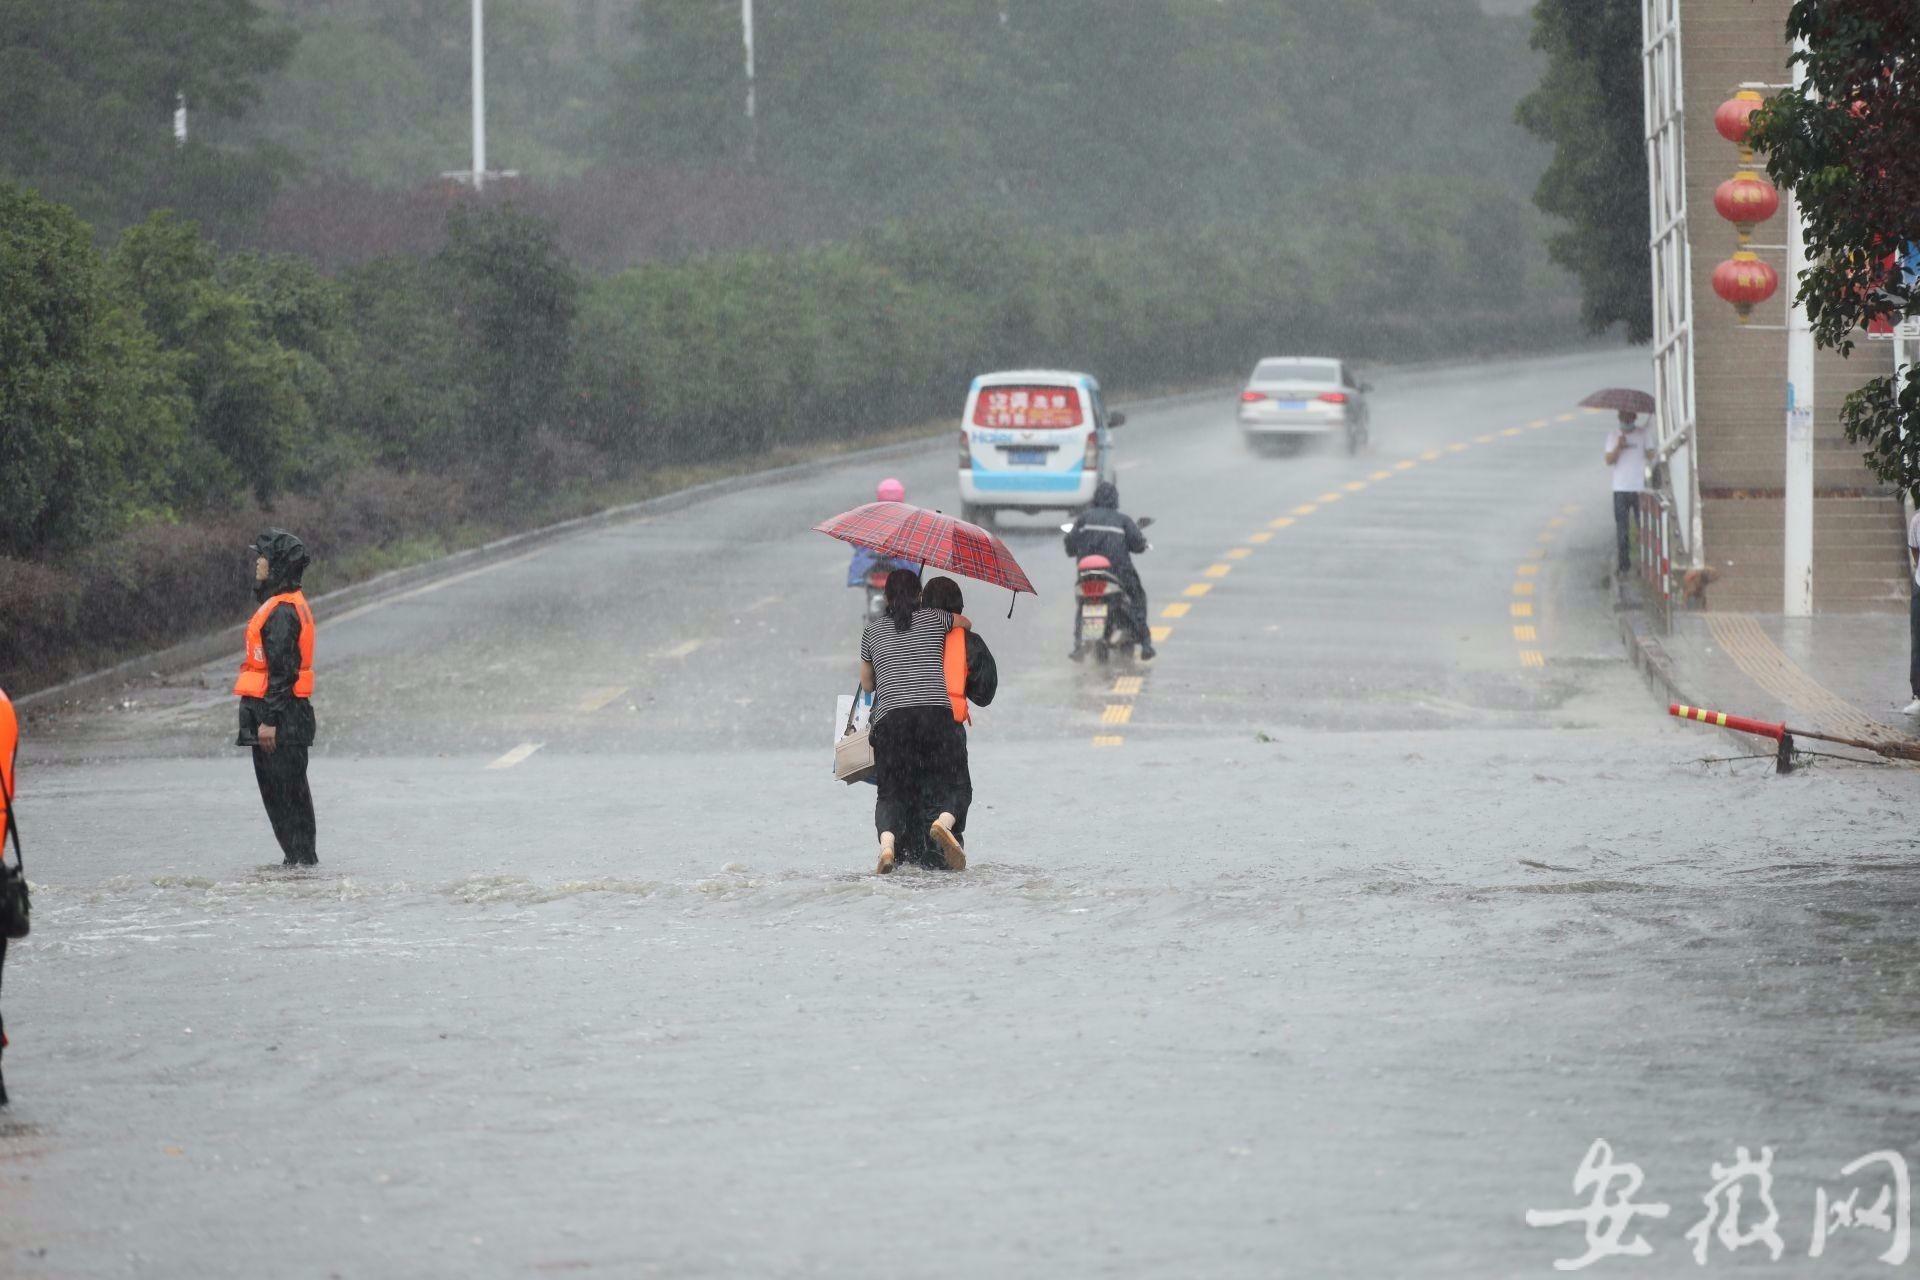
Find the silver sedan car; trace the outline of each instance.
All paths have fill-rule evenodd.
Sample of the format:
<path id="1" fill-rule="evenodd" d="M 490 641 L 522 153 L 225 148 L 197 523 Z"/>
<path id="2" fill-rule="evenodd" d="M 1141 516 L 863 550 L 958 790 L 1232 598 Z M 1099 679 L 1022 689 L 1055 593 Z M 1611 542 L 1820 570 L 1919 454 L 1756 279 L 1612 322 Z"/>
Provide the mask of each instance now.
<path id="1" fill-rule="evenodd" d="M 1371 385 L 1358 380 L 1349 364 L 1339 359 L 1318 357 L 1279 357 L 1260 360 L 1240 396 L 1237 421 L 1246 440 L 1255 450 L 1296 451 L 1308 438 L 1339 436 L 1352 454 L 1367 443 L 1369 414 L 1366 395 Z"/>

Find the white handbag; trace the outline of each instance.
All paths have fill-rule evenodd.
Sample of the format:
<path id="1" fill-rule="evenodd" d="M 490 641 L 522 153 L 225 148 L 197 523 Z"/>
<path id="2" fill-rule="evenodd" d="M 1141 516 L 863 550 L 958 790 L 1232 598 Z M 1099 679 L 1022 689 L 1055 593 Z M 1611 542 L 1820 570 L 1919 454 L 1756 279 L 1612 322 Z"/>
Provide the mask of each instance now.
<path id="1" fill-rule="evenodd" d="M 840 735 L 835 744 L 833 768 L 835 778 L 847 784 L 853 784 L 868 781 L 875 770 L 874 754 L 870 740 L 870 730 L 859 714 L 864 707 L 871 706 L 864 699 L 861 691 L 856 689 Z"/>

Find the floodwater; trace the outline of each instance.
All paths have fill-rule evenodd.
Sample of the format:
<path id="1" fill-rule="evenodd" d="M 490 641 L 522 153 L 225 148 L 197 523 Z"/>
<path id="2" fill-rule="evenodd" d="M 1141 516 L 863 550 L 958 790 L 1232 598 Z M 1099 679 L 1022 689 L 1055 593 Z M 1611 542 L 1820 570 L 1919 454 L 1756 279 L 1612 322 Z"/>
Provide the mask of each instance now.
<path id="1" fill-rule="evenodd" d="M 22 773 L 37 929 L 7 965 L 10 1110 L 0 1122 L 0 1273 L 27 1276 L 1543 1276 L 1587 1247 L 1580 1224 L 1530 1228 L 1525 1212 L 1586 1206 L 1573 1177 L 1596 1138 L 1643 1171 L 1645 1258 L 1602 1261 L 1603 1274 L 1880 1275 L 1890 1236 L 1853 1228 L 1809 1259 L 1817 1193 L 1876 1181 L 1839 1171 L 1864 1153 L 1911 1146 L 1915 1029 L 1913 774 L 1837 763 L 1777 779 L 1763 762 L 1701 765 L 1731 741 L 1670 723 L 1623 659 L 1600 584 L 1609 535 L 1595 429 L 1581 419 L 1449 454 L 1444 447 L 1563 407 L 1636 363 L 1620 354 L 1381 379 L 1374 455 L 1244 462 L 1214 401 L 1145 408 L 1128 428 L 1130 508 L 1159 517 L 1145 574 L 1156 603 L 1193 599 L 1135 694 L 1065 660 L 1065 560 L 1039 531 L 1010 539 L 1043 592 L 1008 619 L 974 608 L 1006 683 L 974 731 L 971 870 L 871 876 L 870 792 L 827 779 L 826 709 L 850 674 L 858 595 L 838 588 L 845 555 L 806 526 L 863 498 L 872 465 L 727 498 L 600 535 L 322 630 L 319 870 L 280 871 L 213 673 L 35 723 Z M 1737 1147 L 1769 1150 L 1782 1253 L 1687 1238 Z M 1542 668 L 1516 657 L 1513 581 L 1531 580 Z M 939 493 L 945 454 L 890 464 L 919 493 Z"/>

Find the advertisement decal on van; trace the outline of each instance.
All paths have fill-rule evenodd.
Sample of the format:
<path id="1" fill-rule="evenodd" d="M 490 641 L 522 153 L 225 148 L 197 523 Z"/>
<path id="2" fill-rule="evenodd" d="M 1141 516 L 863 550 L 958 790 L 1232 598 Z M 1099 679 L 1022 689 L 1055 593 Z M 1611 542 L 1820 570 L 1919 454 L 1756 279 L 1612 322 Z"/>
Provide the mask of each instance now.
<path id="1" fill-rule="evenodd" d="M 986 428 L 1067 429 L 1079 427 L 1085 422 L 1078 388 L 1057 386 L 998 386 L 982 389 L 976 399 L 972 421 L 974 426 Z"/>

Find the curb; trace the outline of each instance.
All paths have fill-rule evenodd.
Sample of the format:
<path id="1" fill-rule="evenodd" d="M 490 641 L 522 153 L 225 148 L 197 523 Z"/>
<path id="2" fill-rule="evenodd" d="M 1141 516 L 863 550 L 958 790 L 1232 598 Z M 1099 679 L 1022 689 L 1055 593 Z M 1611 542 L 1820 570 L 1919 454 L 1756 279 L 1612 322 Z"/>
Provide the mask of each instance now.
<path id="1" fill-rule="evenodd" d="M 1616 608 L 1616 616 L 1629 656 L 1647 681 L 1670 702 L 1693 705 L 1680 686 L 1672 662 L 1659 638 L 1653 634 L 1644 615 L 1636 609 Z"/>
<path id="2" fill-rule="evenodd" d="M 1661 641 L 1637 606 L 1616 605 L 1617 619 L 1629 656 L 1647 681 L 1669 704 L 1698 705 L 1680 686 L 1672 661 Z M 1750 736 L 1731 729 L 1709 726 L 1715 733 L 1744 750 L 1751 750 L 1752 742 Z"/>
<path id="3" fill-rule="evenodd" d="M 317 622 L 405 590 L 493 564 L 561 541 L 644 516 L 679 510 L 707 499 L 804 478 L 848 464 L 903 458 L 949 446 L 953 432 L 946 429 L 933 436 L 834 454 L 802 462 L 719 479 L 508 536 L 431 561 L 386 572 L 314 598 L 309 602 Z M 70 705 L 121 689 L 139 678 L 184 672 L 238 651 L 245 624 L 236 624 L 13 699 L 15 707 L 27 711 Z M 1177 407 L 1225 396 L 1231 389 L 1224 386 L 1114 404 L 1114 408 Z"/>

